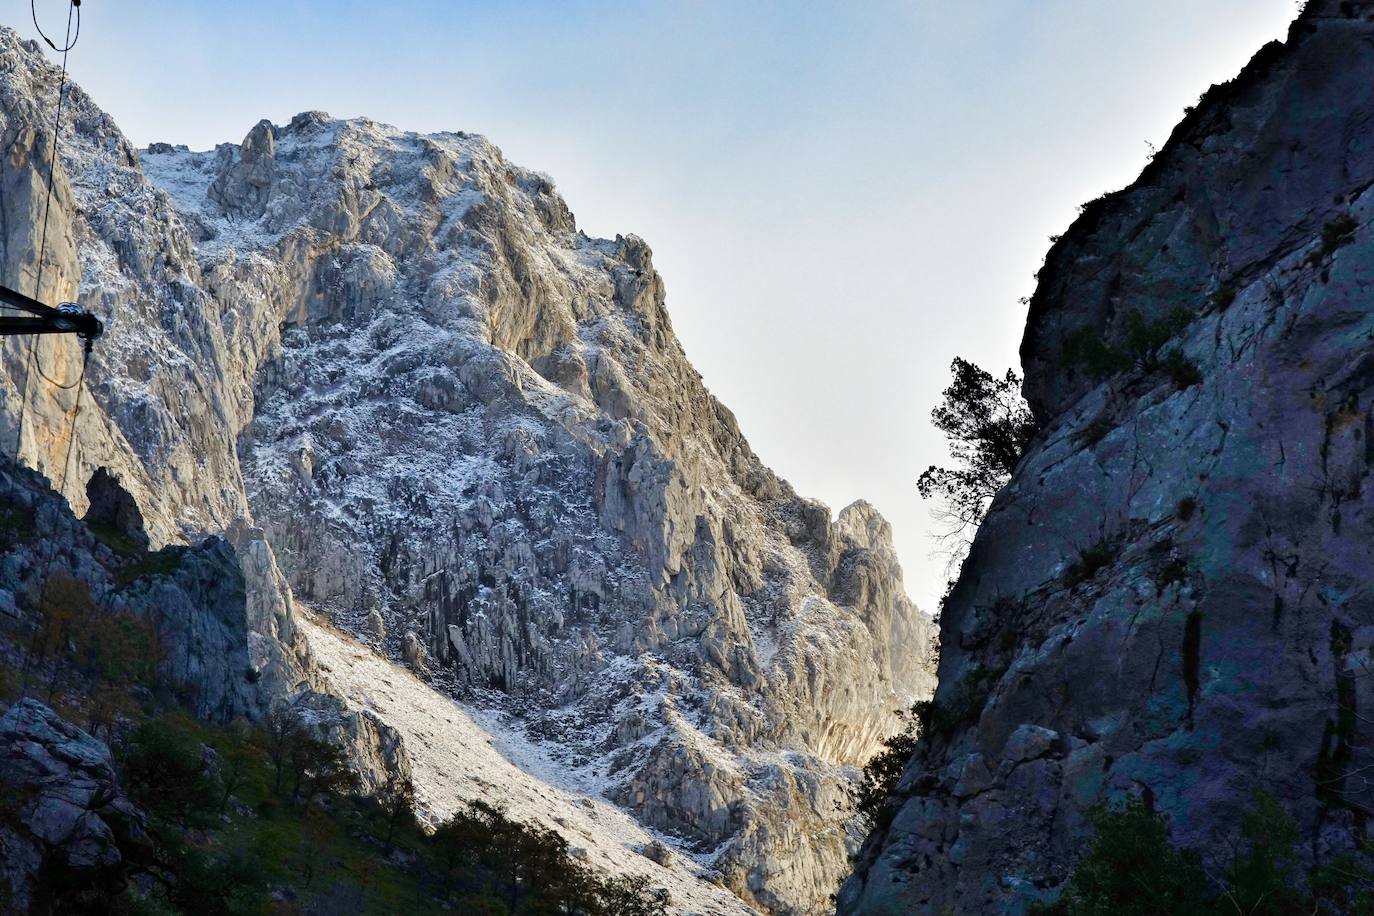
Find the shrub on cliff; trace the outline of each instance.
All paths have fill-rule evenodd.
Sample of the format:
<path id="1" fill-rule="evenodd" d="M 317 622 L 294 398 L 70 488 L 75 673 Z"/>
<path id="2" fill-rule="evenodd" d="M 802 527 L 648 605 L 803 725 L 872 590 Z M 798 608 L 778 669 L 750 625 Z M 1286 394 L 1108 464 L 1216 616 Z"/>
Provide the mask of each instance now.
<path id="1" fill-rule="evenodd" d="M 956 357 L 951 364 L 952 382 L 943 393 L 943 402 L 932 411 L 932 421 L 946 436 L 956 468 L 929 467 L 916 482 L 922 498 L 940 500 L 937 515 L 951 526 L 942 536 L 956 558 L 961 555 L 973 531 L 981 521 L 993 497 L 1009 479 L 1039 428 L 1020 392 L 1020 378 L 1009 369 L 1000 379 L 969 361 Z"/>
<path id="2" fill-rule="evenodd" d="M 166 716 L 142 722 L 119 749 L 119 759 L 126 789 L 134 800 L 156 819 L 168 821 L 182 829 L 207 826 L 219 808 L 219 792 L 201 744 L 181 716 Z"/>
<path id="3" fill-rule="evenodd" d="M 921 730 L 918 710 L 914 708 L 911 712 L 899 713 L 906 723 L 903 729 L 883 742 L 883 749 L 873 756 L 864 766 L 862 780 L 856 791 L 856 810 L 869 828 L 887 826 L 883 818 L 888 817 L 886 805 L 887 800 L 895 789 L 905 768 L 915 751 Z"/>
<path id="4" fill-rule="evenodd" d="M 1047 916 L 1214 916 L 1242 913 L 1252 916 L 1282 916 L 1317 913 L 1368 913 L 1374 903 L 1374 875 L 1365 864 L 1349 858 L 1323 864 L 1302 879 L 1299 850 L 1303 841 L 1296 824 L 1273 797 L 1261 791 L 1243 819 L 1240 837 L 1228 865 L 1209 877 L 1196 850 L 1175 848 L 1169 841 L 1167 820 L 1138 799 L 1116 808 L 1098 807 L 1091 817 L 1096 832 L 1054 904 L 1032 907 L 1032 913 Z"/>
<path id="5" fill-rule="evenodd" d="M 1343 214 L 1324 224 L 1321 235 L 1321 245 L 1319 250 L 1312 255 L 1311 263 L 1316 264 L 1344 246 L 1352 242 L 1359 227 L 1358 222 L 1348 214 Z"/>
<path id="6" fill-rule="evenodd" d="M 1170 842 L 1166 820 L 1137 799 L 1118 809 L 1099 808 L 1091 816 L 1096 833 L 1055 905 L 1038 909 L 1040 913 L 1061 916 L 1200 916 L 1214 912 L 1207 902 L 1209 887 L 1199 857 L 1193 851 L 1175 849 Z"/>

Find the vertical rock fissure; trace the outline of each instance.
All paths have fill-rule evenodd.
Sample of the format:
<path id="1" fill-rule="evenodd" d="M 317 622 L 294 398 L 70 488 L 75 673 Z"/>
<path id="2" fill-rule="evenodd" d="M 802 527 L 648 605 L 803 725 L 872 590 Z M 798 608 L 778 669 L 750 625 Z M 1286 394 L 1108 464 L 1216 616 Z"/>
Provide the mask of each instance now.
<path id="1" fill-rule="evenodd" d="M 1183 673 L 1188 699 L 1188 721 L 1191 728 L 1200 682 L 1199 672 L 1201 661 L 1202 632 L 1203 614 L 1201 610 L 1193 610 L 1188 614 L 1182 648 L 1182 661 Z"/>

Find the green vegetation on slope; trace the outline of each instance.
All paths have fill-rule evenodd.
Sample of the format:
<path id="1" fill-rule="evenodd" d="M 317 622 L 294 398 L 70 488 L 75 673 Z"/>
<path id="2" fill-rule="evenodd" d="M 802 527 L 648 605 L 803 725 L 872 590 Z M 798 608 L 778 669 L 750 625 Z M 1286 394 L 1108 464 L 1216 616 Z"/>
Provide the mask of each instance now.
<path id="1" fill-rule="evenodd" d="M 0 628 L 0 709 L 22 693 L 42 696 L 62 715 L 107 741 L 114 754 L 122 788 L 147 815 L 148 848 L 129 852 L 130 882 L 118 899 L 102 901 L 97 911 L 127 914 L 293 914 L 458 912 L 484 916 L 662 916 L 669 901 L 642 879 L 607 879 L 570 857 L 565 841 L 553 832 L 510 819 L 497 805 L 477 803 L 430 831 L 413 814 L 414 790 L 405 779 L 365 798 L 338 747 L 317 739 L 290 715 L 274 715 L 260 723 L 209 724 L 192 718 L 179 702 L 178 687 L 157 678 L 161 648 L 146 621 L 99 606 L 84 581 L 55 573 L 26 625 L 14 620 Z M 41 877 L 55 912 L 90 912 L 69 905 L 62 889 L 85 884 L 51 862 Z M 0 819 L 18 823 L 23 800 L 0 792 Z"/>
<path id="2" fill-rule="evenodd" d="M 1240 840 L 1223 872 L 1210 875 L 1196 850 L 1176 848 L 1170 843 L 1167 820 L 1138 799 L 1114 808 L 1100 807 L 1091 815 L 1095 831 L 1056 903 L 1036 907 L 1033 912 L 1050 916 L 1304 916 L 1325 913 L 1366 913 L 1374 911 L 1374 874 L 1353 859 L 1330 862 L 1307 875 L 1301 875 L 1299 849 L 1303 840 L 1296 825 L 1273 797 L 1260 792 L 1243 821 Z"/>
<path id="3" fill-rule="evenodd" d="M 408 784 L 386 787 L 376 798 L 361 797 L 338 749 L 303 733 L 251 726 L 209 727 L 173 711 L 144 720 L 116 749 L 125 789 L 147 814 L 156 852 L 115 908 L 126 914 L 399 913 L 450 911 L 477 914 L 567 914 L 571 916 L 646 916 L 667 912 L 642 879 L 603 879 L 569 857 L 564 840 L 552 832 L 513 821 L 495 806 L 477 803 L 429 833 L 412 816 L 413 791 Z"/>

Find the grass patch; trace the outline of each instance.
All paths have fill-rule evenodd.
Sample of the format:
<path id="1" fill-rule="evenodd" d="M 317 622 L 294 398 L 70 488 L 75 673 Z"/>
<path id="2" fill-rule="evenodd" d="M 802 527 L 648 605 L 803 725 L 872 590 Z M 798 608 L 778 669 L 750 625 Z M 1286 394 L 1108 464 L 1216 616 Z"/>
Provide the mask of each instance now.
<path id="1" fill-rule="evenodd" d="M 1177 308 L 1164 317 L 1152 321 L 1146 319 L 1140 310 L 1134 308 L 1126 315 L 1120 345 L 1107 344 L 1099 329 L 1083 328 L 1070 335 L 1065 344 L 1062 361 L 1065 365 L 1079 368 L 1095 381 L 1101 381 L 1112 376 L 1134 369 L 1149 373 L 1164 371 L 1173 374 L 1172 369 L 1182 357 L 1177 348 L 1168 346 L 1193 320 L 1194 314 L 1185 308 Z"/>
<path id="2" fill-rule="evenodd" d="M 1160 367 L 1168 376 L 1176 390 L 1184 390 L 1198 384 L 1202 381 L 1202 373 L 1198 366 L 1177 350 L 1172 350 L 1161 360 Z"/>
<path id="3" fill-rule="evenodd" d="M 174 545 L 153 553 L 141 552 L 140 556 L 117 571 L 114 578 L 116 587 L 122 589 L 141 579 L 159 576 L 171 576 L 177 572 L 187 548 Z"/>
<path id="4" fill-rule="evenodd" d="M 1236 286 L 1231 283 L 1225 283 L 1211 295 L 1210 303 L 1213 308 L 1218 311 L 1225 311 L 1232 305 L 1237 297 L 1238 293 Z"/>
<path id="5" fill-rule="evenodd" d="M 1071 588 L 1095 578 L 1099 572 L 1114 562 L 1118 555 L 1117 551 L 1103 539 L 1082 549 L 1076 559 L 1067 568 L 1065 574 L 1065 582 Z"/>
<path id="6" fill-rule="evenodd" d="M 114 527 L 96 523 L 87 523 L 87 528 L 98 541 L 106 546 L 119 556 L 128 558 L 137 557 L 147 553 L 147 547 L 132 539 Z"/>
<path id="7" fill-rule="evenodd" d="M 1184 583 L 1188 575 L 1188 566 L 1183 560 L 1175 558 L 1169 561 L 1162 569 L 1156 581 L 1157 587 L 1161 592 L 1171 585 Z"/>
<path id="8" fill-rule="evenodd" d="M 1353 241 L 1360 224 L 1349 214 L 1342 214 L 1324 224 L 1320 236 L 1320 246 L 1309 255 L 1306 263 L 1311 267 L 1316 267 L 1329 258 L 1338 250 Z"/>
<path id="9" fill-rule="evenodd" d="M 1101 441 L 1115 428 L 1115 424 L 1104 418 L 1099 418 L 1094 420 L 1077 433 L 1077 440 L 1086 446 L 1091 447 L 1096 445 Z"/>
<path id="10" fill-rule="evenodd" d="M 1348 214 L 1342 214 L 1324 225 L 1322 231 L 1322 256 L 1328 256 L 1340 248 L 1352 242 L 1359 225 L 1354 218 Z"/>

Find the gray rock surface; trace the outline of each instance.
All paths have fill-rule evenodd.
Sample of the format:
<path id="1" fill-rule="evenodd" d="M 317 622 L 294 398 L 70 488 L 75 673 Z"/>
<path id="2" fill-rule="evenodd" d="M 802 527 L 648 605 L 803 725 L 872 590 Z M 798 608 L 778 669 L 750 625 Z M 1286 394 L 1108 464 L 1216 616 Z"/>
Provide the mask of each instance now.
<path id="1" fill-rule="evenodd" d="M 45 661 L 31 671 L 25 649 L 44 602 L 66 600 L 44 592 L 44 584 L 68 575 L 89 593 L 94 613 L 128 614 L 149 624 L 160 653 L 160 674 L 200 718 L 224 723 L 239 717 L 260 719 L 275 711 L 288 716 L 317 736 L 342 748 L 364 791 L 372 791 L 392 778 L 409 777 L 410 764 L 399 735 L 370 712 L 350 709 L 329 692 L 329 682 L 305 656 L 260 667 L 255 647 L 265 642 L 279 652 L 284 625 L 295 626 L 291 615 L 280 608 L 254 608 L 244 574 L 280 575 L 273 565 L 264 570 L 258 564 L 271 556 L 254 548 L 262 534 L 236 526 L 230 533 L 239 539 L 238 554 L 225 539 L 212 535 L 195 547 L 170 546 L 148 554 L 126 533 L 100 523 L 96 505 L 126 506 L 129 497 L 108 474 L 98 473 L 90 490 L 102 494 L 84 520 L 74 519 L 68 506 L 39 475 L 0 456 L 0 607 L 6 608 L 6 641 L 0 655 L 12 671 L 28 670 L 32 686 L 50 683 Z M 68 670 L 64 687 L 79 698 L 81 673 Z M 276 676 L 289 668 L 301 674 L 289 683 Z M 290 592 L 262 588 L 257 596 Z M 288 641 L 304 646 L 292 630 Z"/>
<path id="2" fill-rule="evenodd" d="M 15 805 L 17 816 L 0 823 L 0 902 L 6 912 L 85 912 L 102 901 L 111 900 L 126 884 L 131 869 L 151 858 L 152 844 L 145 831 L 143 815 L 119 789 L 109 747 L 67 722 L 42 703 L 29 698 L 10 707 L 0 719 L 0 788 Z M 45 880 L 45 872 L 60 869 L 61 883 Z"/>
<path id="3" fill-rule="evenodd" d="M 570 767 L 665 833 L 750 903 L 780 912 L 820 912 L 848 859 L 846 780 L 897 724 L 893 713 L 932 689 L 928 622 L 904 595 L 886 523 L 865 503 L 839 513 L 797 495 L 755 457 L 728 410 L 710 395 L 674 337 L 649 247 L 638 238 L 588 239 L 547 177 L 511 165 L 485 138 L 453 132 L 422 137 L 363 119 L 342 121 L 311 111 L 283 126 L 260 122 L 243 142 L 200 153 L 162 143 L 137 152 L 79 88 L 70 94 L 44 278 L 44 298 L 79 298 L 109 320 L 93 360 L 69 471 L 62 468 L 75 398 L 36 380 L 29 386 L 21 459 L 57 480 L 85 481 L 96 466 L 109 467 L 136 500 L 154 545 L 225 532 L 243 570 L 253 671 L 282 696 L 313 676 L 295 633 L 293 602 L 307 602 L 458 697 L 522 715 L 531 733 L 561 748 Z M 10 32 L 0 32 L 0 130 L 16 168 L 4 177 L 5 274 L 24 289 L 36 274 L 36 252 L 26 229 L 46 185 L 35 168 L 50 140 L 42 106 L 55 93 L 56 71 Z M 26 351 L 11 342 L 3 351 L 0 418 L 15 432 Z M 45 340 L 36 351 L 49 377 L 76 372 L 78 355 L 71 341 Z M 86 494 L 69 484 L 65 496 L 82 512 Z"/>
<path id="4" fill-rule="evenodd" d="M 98 612 L 126 613 L 147 623 L 160 648 L 160 675 L 179 688 L 198 716 L 208 720 L 228 721 L 238 716 L 257 718 L 265 712 L 273 697 L 254 662 L 244 579 L 236 555 L 224 540 L 213 535 L 194 547 L 171 546 L 151 555 L 110 528 L 93 527 L 73 516 L 68 505 L 40 475 L 0 455 L 0 601 L 9 611 L 2 623 L 8 634 L 0 653 L 16 672 L 28 667 L 23 651 L 47 601 L 63 601 L 46 591 L 52 582 L 67 576 L 77 581 Z M 121 498 L 110 493 L 107 497 L 117 503 Z M 107 480 L 102 487 L 119 486 Z"/>
<path id="5" fill-rule="evenodd" d="M 283 709 L 284 713 L 293 717 L 316 738 L 330 743 L 344 750 L 364 792 L 374 793 L 393 780 L 408 780 L 412 777 L 410 761 L 399 733 L 369 710 L 353 710 L 334 694 L 313 690 L 306 690 L 289 698 Z"/>
<path id="6" fill-rule="evenodd" d="M 840 901 L 843 914 L 1016 913 L 1059 889 L 1090 831 L 1090 806 L 1142 794 L 1168 818 L 1174 842 L 1198 848 L 1215 874 L 1225 866 L 1259 790 L 1275 796 L 1302 831 L 1298 853 L 1311 865 L 1358 853 L 1374 799 L 1367 711 L 1374 699 L 1368 664 L 1374 644 L 1374 596 L 1371 592 L 1374 319 L 1369 304 L 1374 265 L 1374 134 L 1374 4 L 1313 2 L 1283 43 L 1265 47 L 1236 81 L 1210 90 L 1132 187 L 1093 203 L 1051 251 L 1030 309 L 1023 350 L 1026 393 L 1044 429 L 985 520 L 942 615 L 938 716 L 891 800 L 891 823 L 871 836 Z M 1152 322 L 1179 309 L 1187 315 L 1172 344 L 1201 371 L 1197 381 L 1143 364 L 1094 380 L 1069 343 L 1076 332 L 1125 350 L 1133 309 Z"/>

